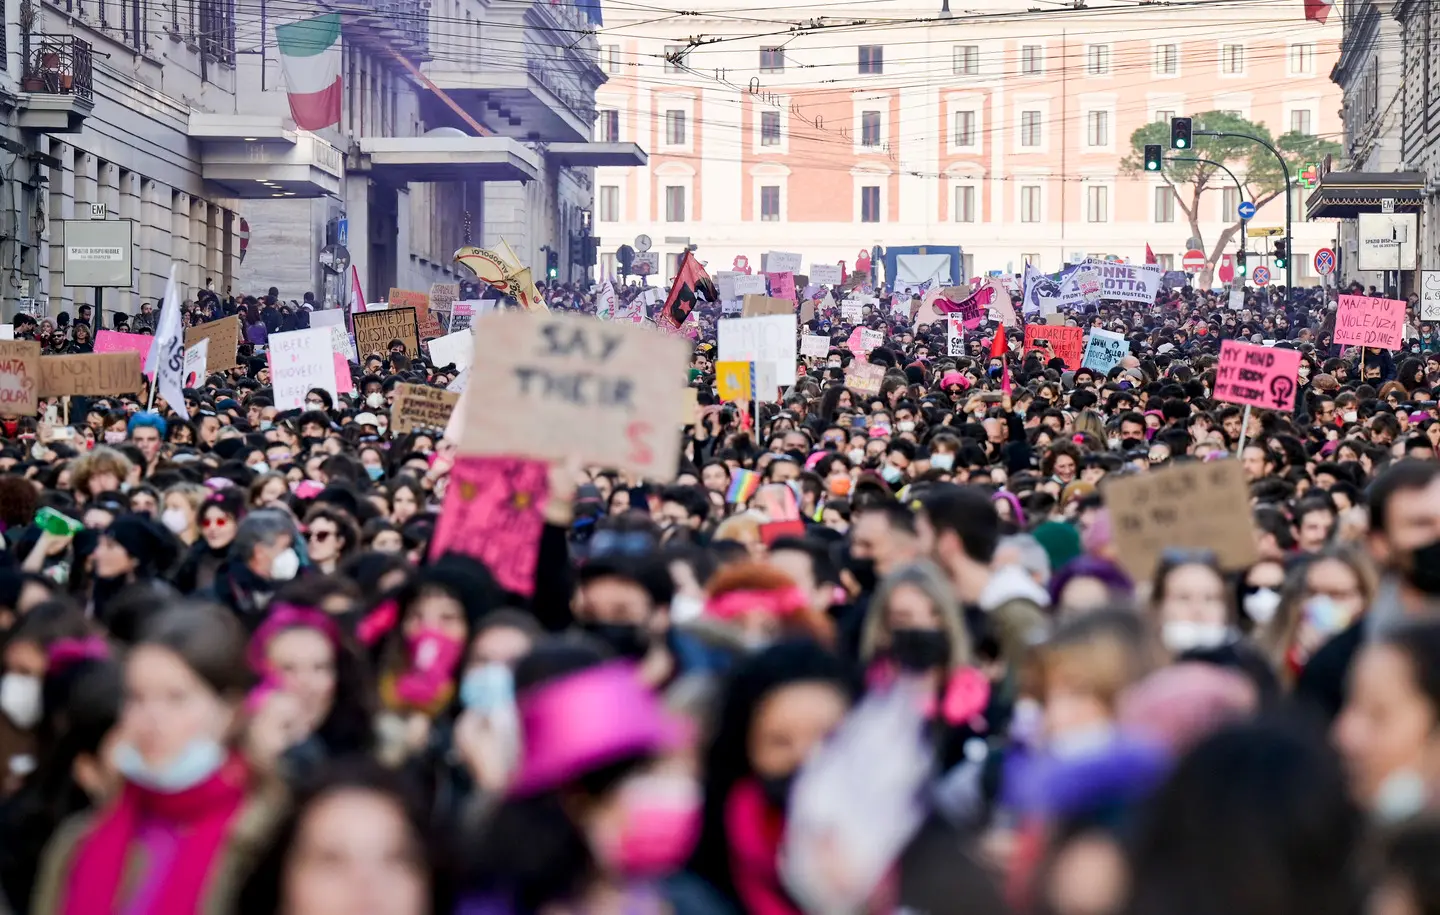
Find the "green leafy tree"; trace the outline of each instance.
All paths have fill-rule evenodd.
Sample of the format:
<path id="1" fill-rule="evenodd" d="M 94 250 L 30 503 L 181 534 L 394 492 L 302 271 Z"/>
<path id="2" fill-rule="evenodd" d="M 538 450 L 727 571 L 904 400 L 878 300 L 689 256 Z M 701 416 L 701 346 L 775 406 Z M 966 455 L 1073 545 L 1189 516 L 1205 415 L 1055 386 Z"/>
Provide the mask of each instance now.
<path id="1" fill-rule="evenodd" d="M 1240 182 L 1244 200 L 1252 201 L 1258 209 L 1283 194 L 1285 181 L 1279 163 L 1268 149 L 1248 140 L 1231 137 L 1198 136 L 1198 131 L 1207 130 L 1254 136 L 1276 147 L 1289 165 L 1292 182 L 1307 163 L 1318 162 L 1328 154 L 1340 155 L 1341 149 L 1338 143 L 1294 131 L 1283 135 L 1276 141 L 1264 125 L 1221 111 L 1210 111 L 1194 117 L 1194 142 L 1192 150 L 1173 150 L 1169 148 L 1170 124 L 1162 122 L 1149 123 L 1132 133 L 1130 154 L 1121 162 L 1122 171 L 1143 172 L 1144 145 L 1161 144 L 1167 157 L 1182 156 L 1206 159 L 1226 166 Z M 1200 224 L 1201 202 L 1206 192 L 1233 186 L 1230 176 L 1214 165 L 1166 161 L 1160 175 L 1175 193 L 1176 203 L 1188 221 L 1192 235 L 1201 241 L 1200 249 L 1207 252 L 1207 263 L 1197 280 L 1203 288 L 1211 285 L 1213 270 L 1226 248 L 1244 226 L 1238 216 L 1207 246 Z"/>

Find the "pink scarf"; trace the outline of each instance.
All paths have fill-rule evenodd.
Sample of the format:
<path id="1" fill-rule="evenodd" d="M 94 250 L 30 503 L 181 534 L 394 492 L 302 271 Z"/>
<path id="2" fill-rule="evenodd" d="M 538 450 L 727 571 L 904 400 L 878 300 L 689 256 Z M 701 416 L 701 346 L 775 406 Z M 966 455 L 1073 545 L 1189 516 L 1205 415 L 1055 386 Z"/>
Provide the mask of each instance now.
<path id="1" fill-rule="evenodd" d="M 758 783 L 752 779 L 745 779 L 736 784 L 726 800 L 724 813 L 725 831 L 730 847 L 730 867 L 733 885 L 745 911 L 750 915 L 801 915 L 800 911 L 788 898 L 780 881 L 777 862 L 780 843 L 784 830 L 784 816 L 769 805 Z"/>
<path id="2" fill-rule="evenodd" d="M 119 800 L 102 814 L 78 846 L 65 883 L 62 912 L 66 915 L 111 915 L 124 909 L 125 901 L 116 897 L 127 878 L 127 867 L 137 833 L 145 820 L 159 820 L 176 829 L 181 838 L 178 852 L 165 874 L 143 874 L 143 881 L 161 880 L 150 915 L 192 915 L 202 909 L 203 892 L 213 873 L 229 827 L 244 801 L 249 772 L 239 756 L 232 756 L 214 776 L 194 788 L 172 795 L 162 794 L 127 783 Z"/>

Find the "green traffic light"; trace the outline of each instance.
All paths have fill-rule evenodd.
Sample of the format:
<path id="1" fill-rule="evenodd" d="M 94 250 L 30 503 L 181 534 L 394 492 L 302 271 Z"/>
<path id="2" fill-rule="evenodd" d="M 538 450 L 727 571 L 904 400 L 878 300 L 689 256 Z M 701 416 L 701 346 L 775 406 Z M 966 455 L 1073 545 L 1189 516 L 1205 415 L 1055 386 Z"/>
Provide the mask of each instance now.
<path id="1" fill-rule="evenodd" d="M 1177 138 L 1175 146 L 1182 149 L 1187 147 L 1187 141 L 1183 138 Z"/>

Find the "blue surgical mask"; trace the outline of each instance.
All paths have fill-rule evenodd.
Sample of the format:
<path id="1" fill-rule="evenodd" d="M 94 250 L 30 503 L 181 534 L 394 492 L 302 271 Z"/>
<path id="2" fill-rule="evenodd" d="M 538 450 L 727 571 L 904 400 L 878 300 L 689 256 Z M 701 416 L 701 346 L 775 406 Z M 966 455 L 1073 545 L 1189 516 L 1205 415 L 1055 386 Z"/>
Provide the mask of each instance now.
<path id="1" fill-rule="evenodd" d="M 117 769 L 126 780 L 142 788 L 164 794 L 177 794 L 196 787 L 219 771 L 226 759 L 226 752 L 218 741 L 208 738 L 196 738 L 189 742 L 177 757 L 163 767 L 153 768 L 148 765 L 135 747 L 127 743 L 120 744 L 115 751 L 114 761 Z"/>
<path id="2" fill-rule="evenodd" d="M 933 469 L 947 471 L 953 469 L 955 456 L 953 453 L 933 453 L 930 457 L 930 464 Z"/>
<path id="3" fill-rule="evenodd" d="M 459 694 L 462 703 L 466 709 L 479 712 L 489 712 L 501 710 L 513 706 L 515 701 L 513 672 L 507 665 L 500 663 L 487 663 L 467 672 L 462 680 Z"/>
<path id="4" fill-rule="evenodd" d="M 903 477 L 903 471 L 893 465 L 887 463 L 883 465 L 880 471 L 882 478 L 888 483 L 893 484 L 899 482 Z"/>
<path id="5" fill-rule="evenodd" d="M 260 431 L 270 431 L 273 427 L 273 421 L 269 420 L 261 420 L 259 424 Z"/>
<path id="6" fill-rule="evenodd" d="M 372 481 L 378 481 L 384 477 L 385 473 L 384 467 L 380 465 L 368 465 L 366 469 L 367 474 Z"/>

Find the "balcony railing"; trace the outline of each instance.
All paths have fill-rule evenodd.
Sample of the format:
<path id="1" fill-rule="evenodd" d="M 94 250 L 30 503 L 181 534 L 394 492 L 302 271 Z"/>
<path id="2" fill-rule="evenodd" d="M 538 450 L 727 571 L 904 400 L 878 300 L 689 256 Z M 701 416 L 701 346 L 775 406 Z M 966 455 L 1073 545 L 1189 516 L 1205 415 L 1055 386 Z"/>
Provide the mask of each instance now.
<path id="1" fill-rule="evenodd" d="M 70 35 L 41 35 L 31 36 L 31 51 L 25 63 L 22 79 L 22 90 L 28 92 L 71 95 L 86 101 L 93 101 L 93 69 L 92 46 L 87 42 Z"/>
<path id="2" fill-rule="evenodd" d="M 598 114 L 595 105 L 577 92 L 567 87 L 555 76 L 546 62 L 532 58 L 527 61 L 527 68 L 530 76 L 536 80 L 550 92 L 573 114 L 587 125 L 593 124 Z"/>

